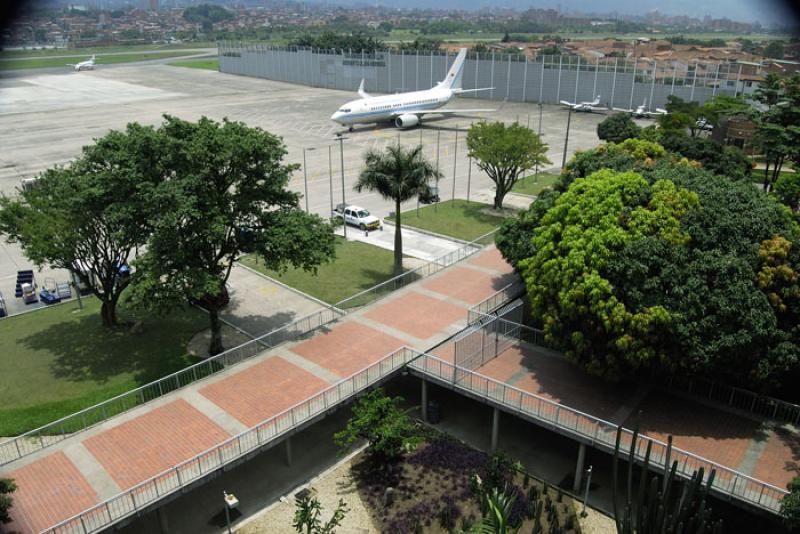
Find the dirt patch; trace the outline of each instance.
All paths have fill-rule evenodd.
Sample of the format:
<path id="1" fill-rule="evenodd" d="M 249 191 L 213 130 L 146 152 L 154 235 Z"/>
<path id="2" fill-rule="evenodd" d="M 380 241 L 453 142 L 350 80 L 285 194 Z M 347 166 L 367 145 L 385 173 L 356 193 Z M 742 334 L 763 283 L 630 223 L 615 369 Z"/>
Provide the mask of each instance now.
<path id="1" fill-rule="evenodd" d="M 485 208 L 479 211 L 480 213 L 486 215 L 499 218 L 506 218 L 515 216 L 519 213 L 520 209 L 519 208 L 507 207 L 504 206 L 502 209 L 496 209 L 492 207 Z"/>

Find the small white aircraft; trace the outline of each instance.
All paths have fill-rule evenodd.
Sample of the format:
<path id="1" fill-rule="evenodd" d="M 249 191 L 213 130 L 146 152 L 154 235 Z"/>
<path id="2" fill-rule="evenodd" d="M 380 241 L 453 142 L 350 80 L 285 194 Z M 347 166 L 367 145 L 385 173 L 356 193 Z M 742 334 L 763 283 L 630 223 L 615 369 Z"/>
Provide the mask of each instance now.
<path id="1" fill-rule="evenodd" d="M 654 111 L 650 111 L 647 107 L 647 99 L 645 99 L 642 104 L 635 109 L 615 108 L 617 107 L 612 108 L 616 111 L 628 113 L 635 117 L 640 118 L 655 118 L 660 115 L 665 115 L 669 112 L 665 109 L 656 107 Z"/>
<path id="2" fill-rule="evenodd" d="M 93 70 L 95 66 L 95 62 L 96 58 L 93 54 L 90 59 L 80 62 L 76 64 L 66 64 L 67 66 L 71 66 L 76 71 L 89 70 Z"/>
<path id="3" fill-rule="evenodd" d="M 601 98 L 598 94 L 593 101 L 586 101 L 575 103 L 570 102 L 565 100 L 561 100 L 560 104 L 577 112 L 586 112 L 601 111 L 605 111 L 608 109 L 605 107 L 599 106 Z"/>
<path id="4" fill-rule="evenodd" d="M 423 115 L 432 113 L 447 114 L 486 112 L 496 111 L 496 109 L 440 109 L 456 95 L 472 92 L 491 90 L 491 88 L 465 90 L 461 88 L 461 80 L 467 49 L 461 48 L 445 79 L 431 89 L 383 96 L 371 96 L 365 92 L 363 78 L 358 90 L 360 99 L 348 102 L 339 108 L 331 117 L 332 121 L 348 127 L 351 132 L 354 124 L 365 123 L 376 123 L 384 121 L 391 121 L 399 128 L 408 128 L 418 125 Z"/>

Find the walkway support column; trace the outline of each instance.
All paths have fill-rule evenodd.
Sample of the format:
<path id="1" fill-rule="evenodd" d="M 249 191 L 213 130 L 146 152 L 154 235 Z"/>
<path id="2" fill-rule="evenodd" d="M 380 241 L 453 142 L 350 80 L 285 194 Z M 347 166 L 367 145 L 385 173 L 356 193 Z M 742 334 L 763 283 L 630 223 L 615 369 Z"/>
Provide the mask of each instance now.
<path id="1" fill-rule="evenodd" d="M 500 410 L 497 408 L 493 408 L 493 416 L 491 438 L 490 452 L 495 452 L 497 448 L 498 442 L 499 429 L 500 415 Z"/>
<path id="2" fill-rule="evenodd" d="M 586 444 L 581 442 L 579 446 L 577 461 L 573 487 L 573 493 L 578 493 L 581 487 L 586 451 Z"/>
<path id="3" fill-rule="evenodd" d="M 428 383 L 423 377 L 421 380 L 421 414 L 423 422 L 428 422 Z"/>
<path id="4" fill-rule="evenodd" d="M 156 513 L 158 520 L 160 531 L 161 534 L 169 534 L 169 529 L 168 518 L 166 510 L 164 506 L 158 508 Z"/>
<path id="5" fill-rule="evenodd" d="M 290 467 L 292 463 L 292 449 L 291 438 L 287 437 L 284 442 L 285 448 L 285 464 Z"/>

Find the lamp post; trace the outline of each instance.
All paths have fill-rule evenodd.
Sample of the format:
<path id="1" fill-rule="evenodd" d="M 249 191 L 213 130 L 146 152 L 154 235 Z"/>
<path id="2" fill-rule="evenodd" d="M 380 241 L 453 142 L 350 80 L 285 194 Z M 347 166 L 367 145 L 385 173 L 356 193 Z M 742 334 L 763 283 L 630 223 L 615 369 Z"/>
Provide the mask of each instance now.
<path id="1" fill-rule="evenodd" d="M 454 161 L 453 178 L 452 195 L 453 205 L 455 205 L 454 199 L 455 201 L 456 181 L 457 154 L 458 138 L 458 125 L 456 125 L 455 141 L 454 148 Z"/>
<path id="2" fill-rule="evenodd" d="M 305 211 L 309 214 L 309 207 L 308 184 L 307 171 L 306 156 L 306 152 L 315 150 L 314 146 L 307 148 L 303 148 L 303 168 L 304 180 L 305 202 Z"/>
<path id="3" fill-rule="evenodd" d="M 581 514 L 580 513 L 581 517 L 587 517 L 586 509 L 586 505 L 588 498 L 588 493 L 590 488 L 592 471 L 592 466 L 590 465 L 587 471 L 587 478 L 583 501 L 583 506 Z"/>
<path id="4" fill-rule="evenodd" d="M 570 125 L 571 124 L 572 108 L 569 108 L 566 130 L 565 139 L 565 143 L 562 160 L 562 170 L 565 166 L 567 157 L 568 144 Z"/>
<path id="5" fill-rule="evenodd" d="M 343 211 L 342 215 L 343 221 L 343 233 L 346 240 L 347 236 L 347 226 L 346 221 L 344 218 L 344 208 L 346 205 L 345 178 L 344 168 L 343 149 L 343 141 L 348 138 L 342 137 L 341 133 L 336 133 L 336 139 L 340 145 L 340 161 L 341 173 L 342 189 Z"/>
<path id="6" fill-rule="evenodd" d="M 436 159 L 436 171 L 437 171 L 435 183 L 436 183 L 437 195 L 438 195 L 439 170 L 440 168 L 439 164 L 440 150 L 440 138 L 441 130 L 437 130 L 437 136 Z M 434 211 L 438 213 L 438 202 L 434 202 Z"/>
<path id="7" fill-rule="evenodd" d="M 329 176 L 330 198 L 330 214 L 331 220 L 333 217 L 334 206 L 333 201 L 333 188 L 332 165 L 332 145 L 328 145 L 329 161 Z"/>

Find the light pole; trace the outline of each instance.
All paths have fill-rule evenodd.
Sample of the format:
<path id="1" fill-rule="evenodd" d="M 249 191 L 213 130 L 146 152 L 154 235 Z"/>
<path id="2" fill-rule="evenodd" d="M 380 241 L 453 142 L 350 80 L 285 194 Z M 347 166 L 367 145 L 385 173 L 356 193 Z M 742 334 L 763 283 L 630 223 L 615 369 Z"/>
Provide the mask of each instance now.
<path id="1" fill-rule="evenodd" d="M 455 141 L 454 150 L 454 163 L 453 176 L 452 197 L 453 205 L 455 205 L 454 199 L 455 201 L 456 179 L 457 153 L 458 139 L 458 125 L 456 125 Z"/>
<path id="2" fill-rule="evenodd" d="M 439 194 L 438 187 L 439 177 L 439 173 L 440 165 L 439 167 L 440 147 L 440 138 L 441 130 L 437 130 L 437 136 L 436 159 L 436 169 L 437 173 L 435 182 L 437 191 L 436 192 L 437 196 Z M 438 202 L 434 202 L 434 211 L 438 213 Z"/>
<path id="3" fill-rule="evenodd" d="M 347 234 L 347 226 L 346 221 L 344 217 L 344 209 L 346 205 L 345 180 L 344 166 L 343 151 L 343 141 L 348 138 L 342 137 L 341 133 L 336 133 L 336 139 L 340 145 L 340 162 L 341 170 L 343 210 L 342 216 L 343 222 L 343 233 L 346 240 Z"/>
<path id="4" fill-rule="evenodd" d="M 305 209 L 308 214 L 309 211 L 308 183 L 307 175 L 306 152 L 316 150 L 312 147 L 307 148 L 303 148 L 303 164 L 304 180 L 305 202 Z"/>
<path id="5" fill-rule="evenodd" d="M 542 124 L 543 106 L 541 100 L 538 103 L 539 114 L 538 123 L 538 128 L 537 133 L 541 142 L 542 130 Z M 538 183 L 538 162 L 535 167 L 534 183 Z"/>
<path id="6" fill-rule="evenodd" d="M 331 220 L 333 217 L 334 206 L 333 201 L 333 188 L 332 165 L 332 145 L 328 145 L 329 159 L 329 175 L 330 197 L 330 214 Z"/>
<path id="7" fill-rule="evenodd" d="M 568 117 L 565 138 L 565 143 L 562 160 L 562 171 L 565 166 L 567 157 L 569 134 L 571 119 L 572 112 L 572 108 L 570 106 L 568 113 Z"/>
<path id="8" fill-rule="evenodd" d="M 590 488 L 592 471 L 592 466 L 590 465 L 587 471 L 587 479 L 586 486 L 584 494 L 583 503 L 583 508 L 581 513 L 581 517 L 586 517 L 587 515 L 586 510 L 586 506 L 588 498 L 588 493 Z"/>

